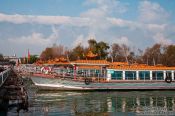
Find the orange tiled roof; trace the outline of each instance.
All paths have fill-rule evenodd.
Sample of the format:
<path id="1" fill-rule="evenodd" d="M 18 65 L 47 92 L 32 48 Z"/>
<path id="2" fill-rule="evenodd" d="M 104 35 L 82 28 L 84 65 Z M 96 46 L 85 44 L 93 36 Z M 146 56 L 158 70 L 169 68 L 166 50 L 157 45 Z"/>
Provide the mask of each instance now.
<path id="1" fill-rule="evenodd" d="M 78 69 L 93 69 L 100 70 L 102 68 L 99 66 L 78 66 Z"/>
<path id="2" fill-rule="evenodd" d="M 46 64 L 51 64 L 64 65 L 69 65 L 71 63 L 67 62 L 53 62 L 49 63 Z"/>
<path id="3" fill-rule="evenodd" d="M 175 67 L 168 67 L 160 65 L 160 64 L 155 66 L 151 66 L 144 64 L 136 64 L 138 63 L 130 64 L 130 65 L 125 62 L 115 62 L 111 63 L 105 60 L 77 60 L 70 63 L 71 62 L 56 60 L 56 59 L 54 60 L 50 60 L 47 62 L 42 61 L 40 60 L 35 63 L 38 64 L 51 64 L 66 65 L 75 64 L 79 65 L 79 67 L 83 69 L 83 68 L 86 69 L 100 69 L 100 65 L 107 65 L 109 66 L 108 69 L 127 70 L 175 70 Z"/>
<path id="4" fill-rule="evenodd" d="M 111 65 L 107 68 L 110 69 L 126 70 L 175 70 L 175 67 L 168 67 L 159 65 L 155 66 L 150 66 L 143 64 L 134 64 L 130 65 L 121 65 L 123 66 L 115 65 Z"/>
<path id="5" fill-rule="evenodd" d="M 62 57 L 58 58 L 56 58 L 52 61 L 61 62 L 66 62 L 68 60 L 66 58 Z"/>
<path id="6" fill-rule="evenodd" d="M 46 62 L 43 62 L 43 64 L 55 64 L 62 65 L 71 64 L 67 61 L 68 60 L 63 57 L 61 57 L 59 58 L 51 59 Z"/>
<path id="7" fill-rule="evenodd" d="M 71 63 L 76 64 L 84 64 L 85 65 L 86 64 L 91 65 L 92 63 L 92 65 L 96 64 L 99 65 L 97 64 L 102 65 L 109 65 L 110 63 L 108 61 L 104 60 L 77 60 Z"/>
<path id="8" fill-rule="evenodd" d="M 39 60 L 37 60 L 34 64 L 40 65 L 41 64 L 45 63 L 45 61 Z"/>
<path id="9" fill-rule="evenodd" d="M 46 64 L 57 64 L 61 65 L 70 64 L 70 63 L 66 61 L 66 62 L 57 61 L 53 60 L 49 60 Z"/>
<path id="10" fill-rule="evenodd" d="M 114 62 L 110 63 L 110 65 L 128 65 L 128 63 L 126 62 Z"/>

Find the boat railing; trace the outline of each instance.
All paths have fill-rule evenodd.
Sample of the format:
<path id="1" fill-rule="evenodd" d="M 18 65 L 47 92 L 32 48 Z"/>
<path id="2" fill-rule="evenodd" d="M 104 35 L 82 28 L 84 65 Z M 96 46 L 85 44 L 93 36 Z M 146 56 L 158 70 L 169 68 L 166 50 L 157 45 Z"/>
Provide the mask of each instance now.
<path id="1" fill-rule="evenodd" d="M 9 68 L 0 73 L 0 87 L 1 87 L 9 75 L 11 70 L 11 68 Z"/>
<path id="2" fill-rule="evenodd" d="M 63 77 L 67 76 L 70 77 L 75 77 L 76 75 L 77 79 L 79 77 L 88 77 L 86 78 L 91 77 L 98 77 L 96 78 L 102 77 L 106 77 L 106 74 L 105 73 L 101 73 L 89 72 L 83 71 L 85 72 L 77 70 L 78 71 L 76 71 L 72 69 L 61 69 L 57 68 L 59 69 L 54 69 L 50 72 L 53 73 L 57 74 Z"/>

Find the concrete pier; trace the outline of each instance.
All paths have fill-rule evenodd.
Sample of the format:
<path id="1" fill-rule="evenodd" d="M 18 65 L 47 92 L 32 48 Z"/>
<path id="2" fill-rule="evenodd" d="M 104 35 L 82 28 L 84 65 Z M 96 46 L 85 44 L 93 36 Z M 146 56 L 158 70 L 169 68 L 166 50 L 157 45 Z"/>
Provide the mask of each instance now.
<path id="1" fill-rule="evenodd" d="M 20 112 L 18 111 L 22 110 L 28 111 L 28 97 L 27 92 L 23 83 L 23 81 L 21 77 L 18 77 L 16 73 L 11 69 L 11 70 L 7 78 L 6 79 L 6 80 L 0 88 L 0 112 L 8 112 L 8 109 L 14 107 L 16 107 L 17 110 L 15 111 Z"/>

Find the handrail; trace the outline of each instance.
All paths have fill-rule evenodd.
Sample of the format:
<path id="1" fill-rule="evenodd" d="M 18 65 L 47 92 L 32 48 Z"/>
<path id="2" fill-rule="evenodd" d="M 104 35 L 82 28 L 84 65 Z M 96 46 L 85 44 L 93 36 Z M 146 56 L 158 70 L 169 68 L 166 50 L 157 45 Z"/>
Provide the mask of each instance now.
<path id="1" fill-rule="evenodd" d="M 11 70 L 11 68 L 9 68 L 4 71 L 0 73 L 0 88 L 2 86 L 9 75 Z"/>

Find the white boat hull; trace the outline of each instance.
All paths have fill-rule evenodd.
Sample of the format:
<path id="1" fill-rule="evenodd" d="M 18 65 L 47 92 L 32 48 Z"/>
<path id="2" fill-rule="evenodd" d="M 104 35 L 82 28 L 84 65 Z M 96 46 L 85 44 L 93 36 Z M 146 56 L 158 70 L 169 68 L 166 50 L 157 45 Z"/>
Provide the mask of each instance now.
<path id="1" fill-rule="evenodd" d="M 31 78 L 33 82 L 39 89 L 56 90 L 160 90 L 158 89 L 164 90 L 169 89 L 174 89 L 175 91 L 175 82 L 167 83 L 164 81 L 154 82 L 156 81 L 139 81 L 141 82 L 137 81 L 127 82 L 128 81 L 108 82 L 92 82 L 86 85 L 84 81 L 80 81 L 68 79 L 52 78 L 41 77 L 37 76 L 36 76 L 31 77 Z"/>

